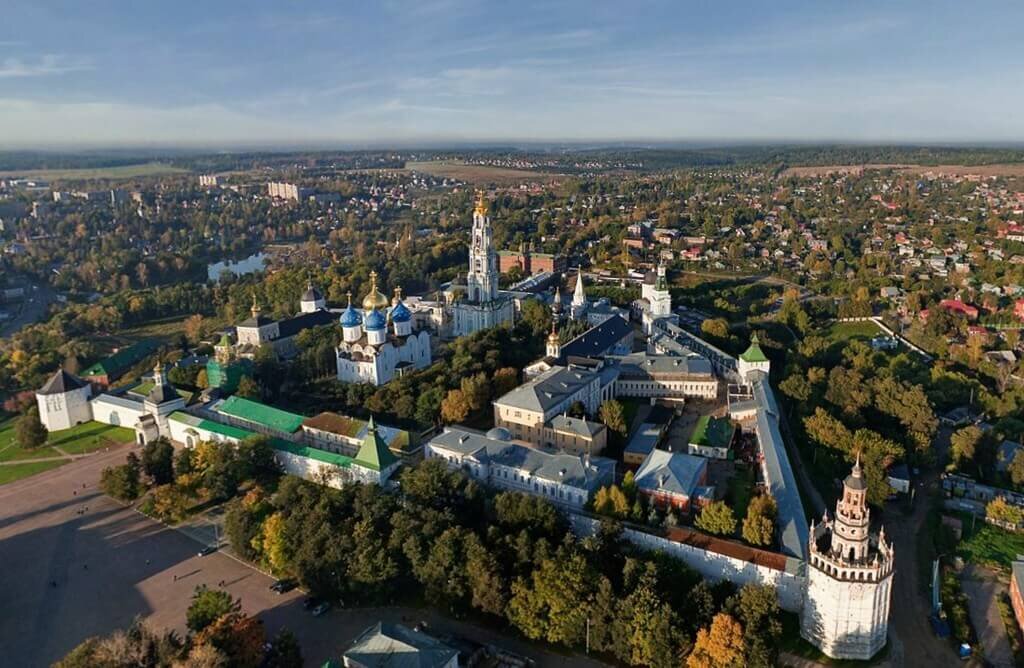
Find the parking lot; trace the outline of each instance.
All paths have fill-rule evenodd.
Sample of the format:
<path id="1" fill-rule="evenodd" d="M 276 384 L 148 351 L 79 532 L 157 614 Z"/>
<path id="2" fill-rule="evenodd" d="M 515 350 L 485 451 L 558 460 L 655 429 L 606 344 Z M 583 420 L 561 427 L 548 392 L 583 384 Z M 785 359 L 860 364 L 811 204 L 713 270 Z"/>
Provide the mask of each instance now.
<path id="1" fill-rule="evenodd" d="M 269 590 L 272 579 L 221 552 L 200 558 L 196 553 L 204 546 L 181 531 L 170 529 L 102 495 L 96 485 L 102 468 L 123 461 L 126 447 L 85 458 L 31 478 L 0 487 L 0 588 L 5 598 L 0 610 L 0 655 L 5 666 L 47 666 L 89 636 L 109 633 L 130 623 L 139 614 L 159 627 L 172 627 L 183 633 L 185 613 L 196 585 L 223 586 L 242 602 L 243 611 L 261 616 L 270 635 L 285 626 L 297 634 L 308 665 L 320 665 L 329 658 L 336 658 L 363 629 L 379 620 L 395 622 L 425 620 L 440 633 L 458 634 L 478 642 L 496 644 L 533 658 L 542 666 L 602 665 L 583 658 L 556 654 L 479 627 L 450 620 L 428 611 L 393 608 L 366 610 L 335 610 L 317 619 L 301 607 L 303 593 L 296 590 L 280 596 Z"/>

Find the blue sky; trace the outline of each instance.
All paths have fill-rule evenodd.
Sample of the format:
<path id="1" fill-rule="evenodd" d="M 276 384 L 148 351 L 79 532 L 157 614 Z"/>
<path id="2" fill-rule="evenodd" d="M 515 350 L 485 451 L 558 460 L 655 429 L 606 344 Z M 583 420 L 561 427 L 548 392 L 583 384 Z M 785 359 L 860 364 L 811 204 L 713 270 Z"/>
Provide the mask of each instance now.
<path id="1" fill-rule="evenodd" d="M 896 141 L 1024 141 L 1024 2 L 901 2 L 544 2 L 456 0 L 349 2 L 223 2 L 183 0 L 168 2 L 5 0 L 0 25 L 0 146 L 186 144 L 210 145 L 314 143 L 355 144 L 501 140 Z"/>

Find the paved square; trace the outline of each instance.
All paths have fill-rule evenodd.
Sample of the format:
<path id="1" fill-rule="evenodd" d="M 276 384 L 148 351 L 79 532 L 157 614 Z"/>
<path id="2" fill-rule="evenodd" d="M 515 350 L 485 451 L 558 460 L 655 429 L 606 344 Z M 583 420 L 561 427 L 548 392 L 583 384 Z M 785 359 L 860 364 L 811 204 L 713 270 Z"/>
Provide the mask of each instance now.
<path id="1" fill-rule="evenodd" d="M 74 461 L 60 468 L 0 488 L 0 616 L 0 655 L 3 665 L 25 667 L 48 666 L 86 638 L 126 626 L 138 614 L 160 627 L 173 627 L 183 634 L 185 613 L 195 586 L 202 584 L 215 587 L 224 580 L 226 589 L 242 601 L 243 611 L 261 616 L 270 635 L 285 626 L 297 634 L 308 666 L 317 666 L 341 653 L 362 630 L 378 620 L 396 622 L 426 619 L 439 633 L 458 633 L 482 643 L 491 643 L 533 658 L 542 666 L 597 666 L 602 664 L 579 657 L 551 653 L 494 632 L 443 618 L 429 612 L 397 608 L 337 610 L 317 619 L 302 609 L 299 590 L 279 596 L 268 589 L 272 579 L 222 553 L 197 557 L 201 544 L 107 498 L 96 487 L 102 468 L 123 462 L 127 446 Z"/>

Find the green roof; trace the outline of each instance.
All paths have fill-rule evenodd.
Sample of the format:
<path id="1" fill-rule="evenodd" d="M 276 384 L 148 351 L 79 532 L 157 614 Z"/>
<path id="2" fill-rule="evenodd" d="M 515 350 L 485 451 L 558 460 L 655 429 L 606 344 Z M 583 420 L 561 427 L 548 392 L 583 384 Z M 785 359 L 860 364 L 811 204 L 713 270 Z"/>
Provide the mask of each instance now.
<path id="1" fill-rule="evenodd" d="M 749 363 L 768 362 L 769 360 L 763 352 L 759 345 L 758 339 L 755 333 L 751 340 L 751 343 L 747 350 L 740 355 L 740 359 Z"/>
<path id="2" fill-rule="evenodd" d="M 271 439 L 271 444 L 274 449 L 288 452 L 295 455 L 312 459 L 326 463 L 342 467 L 350 467 L 353 461 L 350 457 L 338 454 L 312 447 L 279 439 Z"/>
<path id="3" fill-rule="evenodd" d="M 371 416 L 368 425 L 368 429 L 361 446 L 355 458 L 357 464 L 376 471 L 380 471 L 400 460 L 391 451 L 383 441 Z"/>
<path id="4" fill-rule="evenodd" d="M 277 438 L 272 438 L 268 440 L 272 448 L 276 450 L 286 451 L 292 454 L 343 467 L 349 467 L 352 462 L 352 458 Z M 196 428 L 223 435 L 240 441 L 259 435 L 251 431 L 201 418 L 181 411 L 176 411 L 170 415 L 169 419 L 186 424 Z"/>
<path id="5" fill-rule="evenodd" d="M 198 429 L 201 429 L 235 439 L 241 440 L 258 435 L 253 432 L 229 425 L 223 424 L 208 420 L 186 413 L 180 411 L 176 411 L 169 416 L 169 419 L 189 425 Z"/>
<path id="6" fill-rule="evenodd" d="M 299 415 L 238 396 L 231 396 L 214 409 L 221 413 L 244 420 L 257 423 L 269 428 L 286 433 L 293 433 L 301 427 L 304 417 Z"/>
<path id="7" fill-rule="evenodd" d="M 85 377 L 106 375 L 111 376 L 117 376 L 147 357 L 159 348 L 160 342 L 154 339 L 148 339 L 123 348 L 107 358 L 90 366 L 81 375 Z"/>
<path id="8" fill-rule="evenodd" d="M 694 431 L 689 440 L 690 444 L 719 448 L 729 447 L 732 442 L 736 427 L 728 417 L 718 418 L 704 415 L 700 417 L 697 422 Z"/>

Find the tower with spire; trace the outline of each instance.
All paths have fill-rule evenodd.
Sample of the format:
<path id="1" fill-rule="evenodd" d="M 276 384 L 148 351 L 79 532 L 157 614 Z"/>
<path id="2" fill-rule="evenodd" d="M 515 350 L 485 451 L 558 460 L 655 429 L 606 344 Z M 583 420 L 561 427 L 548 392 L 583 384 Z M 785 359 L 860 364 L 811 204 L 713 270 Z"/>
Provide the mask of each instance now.
<path id="1" fill-rule="evenodd" d="M 492 244 L 492 233 L 487 202 L 481 192 L 474 207 L 469 252 L 469 265 L 466 278 L 464 299 L 458 299 L 455 292 L 451 291 L 449 301 L 452 314 L 452 333 L 456 336 L 468 335 L 478 330 L 514 322 L 514 305 L 511 299 L 499 293 L 499 276 L 497 256 Z"/>
<path id="2" fill-rule="evenodd" d="M 570 315 L 573 320 L 578 320 L 585 317 L 588 305 L 585 295 L 582 266 L 578 271 L 576 284 L 570 308 Z"/>
<path id="3" fill-rule="evenodd" d="M 878 653 L 886 644 L 890 601 L 892 590 L 894 552 L 882 529 L 874 537 L 870 531 L 870 511 L 867 504 L 867 485 L 858 454 L 856 462 L 844 482 L 842 495 L 837 502 L 834 520 L 825 515 L 819 524 L 811 523 L 807 571 L 807 590 L 801 617 L 801 635 L 831 658 L 866 660 Z"/>
<path id="4" fill-rule="evenodd" d="M 482 193 L 480 193 L 474 209 L 469 254 L 469 270 L 467 274 L 467 300 L 484 303 L 495 300 L 498 296 L 498 278 L 497 257 L 492 248 L 492 233 L 487 205 Z"/>

